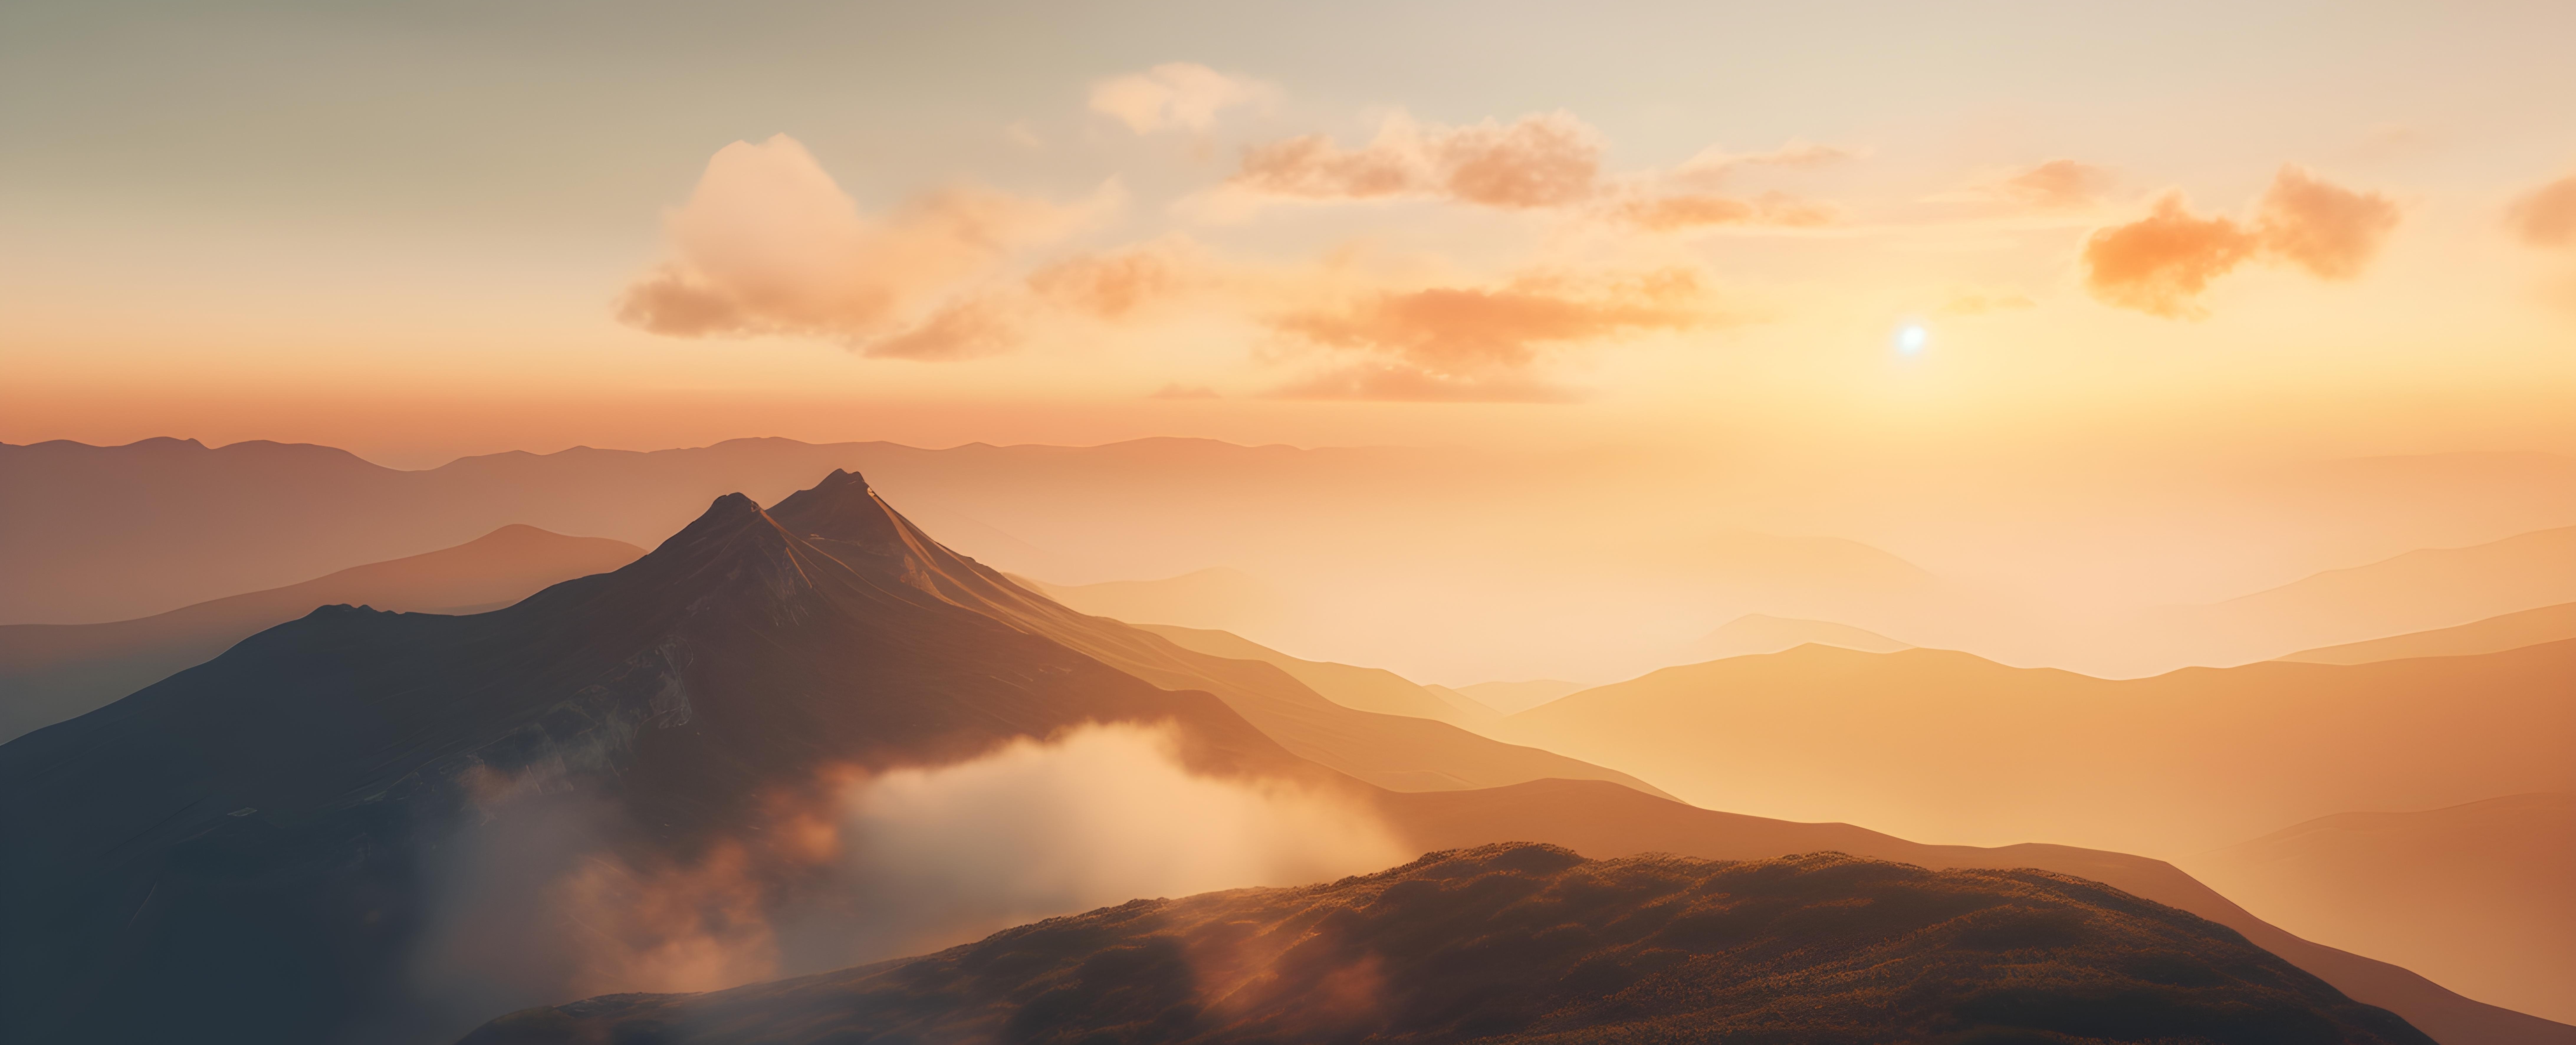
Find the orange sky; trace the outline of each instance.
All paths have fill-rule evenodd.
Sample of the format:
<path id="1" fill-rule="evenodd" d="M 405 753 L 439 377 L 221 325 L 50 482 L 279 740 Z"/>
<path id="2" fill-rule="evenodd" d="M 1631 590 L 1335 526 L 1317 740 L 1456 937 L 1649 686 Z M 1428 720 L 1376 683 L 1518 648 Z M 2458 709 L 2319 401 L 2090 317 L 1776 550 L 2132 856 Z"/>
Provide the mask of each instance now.
<path id="1" fill-rule="evenodd" d="M 1643 444 L 1847 455 L 2008 452 L 2017 444 L 2266 457 L 2472 449 L 2576 449 L 2576 168 L 2575 73 L 2539 42 L 2576 35 L 2576 14 L 2546 3 L 2449 18 L 2417 9 L 2193 8 L 2079 19 L 2023 5 L 1733 15 L 1648 5 L 1504 19 L 1314 7 L 1209 17 L 1166 7 L 1078 13 L 1018 7 L 896 16 L 781 5 L 717 24 L 685 8 L 648 6 L 576 48 L 531 43 L 582 24 L 579 12 L 349 13 L 266 6 L 217 24 L 177 7 L 140 22 L 103 7 L 13 17 L 0 88 L 15 127 L 0 199 L 0 439 L 268 438 L 327 442 L 410 467 L 502 448 L 689 445 L 738 435 L 1084 444 L 1163 433 L 1296 443 Z"/>

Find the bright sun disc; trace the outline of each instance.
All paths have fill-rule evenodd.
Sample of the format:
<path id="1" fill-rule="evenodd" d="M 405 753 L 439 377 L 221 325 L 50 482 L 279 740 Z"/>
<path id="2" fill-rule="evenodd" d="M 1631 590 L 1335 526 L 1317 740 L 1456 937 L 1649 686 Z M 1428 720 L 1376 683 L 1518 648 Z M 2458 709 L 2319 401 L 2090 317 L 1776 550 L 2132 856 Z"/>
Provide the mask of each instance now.
<path id="1" fill-rule="evenodd" d="M 1901 328 L 1897 335 L 1897 346 L 1900 352 L 1908 355 L 1919 354 L 1928 342 L 1928 330 L 1921 325 L 1908 325 Z"/>

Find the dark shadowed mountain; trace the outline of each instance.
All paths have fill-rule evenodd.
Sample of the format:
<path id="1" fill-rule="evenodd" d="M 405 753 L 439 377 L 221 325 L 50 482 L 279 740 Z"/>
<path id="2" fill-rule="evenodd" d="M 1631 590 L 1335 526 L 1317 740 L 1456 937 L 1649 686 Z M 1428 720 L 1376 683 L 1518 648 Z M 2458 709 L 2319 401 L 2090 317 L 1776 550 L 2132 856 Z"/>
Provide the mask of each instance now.
<path id="1" fill-rule="evenodd" d="M 2388 1012 L 2359 1004 L 2219 925 L 2093 883 L 2038 871 L 1938 871 L 1830 854 L 1731 864 L 1658 856 L 1594 862 L 1553 846 L 1503 845 L 1433 854 L 1391 871 L 1305 888 L 1246 890 L 1134 903 L 1029 925 L 926 957 L 702 995 L 623 995 L 511 1014 L 469 1035 L 467 1045 L 886 1041 L 1503 1042 L 2116 1042 L 2370 1045 L 2432 1041 Z"/>
<path id="2" fill-rule="evenodd" d="M 325 607 L 98 711 L 0 745 L 0 900 L 8 926 L 0 989 L 15 1041 L 321 1041 L 371 1034 L 399 1040 L 416 1020 L 405 961 L 425 917 L 424 859 L 487 792 L 520 786 L 587 793 L 614 810 L 606 844 L 639 860 L 687 857 L 763 818 L 763 804 L 838 765 L 862 771 L 957 762 L 1017 737 L 1047 737 L 1084 722 L 1174 722 L 1192 768 L 1209 773 L 1316 774 L 1207 693 L 1168 691 L 951 600 L 960 587 L 888 520 L 819 518 L 830 504 L 869 495 L 855 477 L 841 476 L 779 504 L 776 519 L 739 494 L 723 498 L 656 550 L 622 569 L 557 585 L 505 609 L 464 617 Z"/>
<path id="3" fill-rule="evenodd" d="M 615 540 L 566 536 L 513 524 L 453 548 L 344 570 L 295 585 L 213 600 L 147 618 L 91 625 L 0 624 L 0 742 L 96 708 L 182 669 L 208 660 L 241 639 L 325 605 L 343 603 L 399 612 L 471 613 L 506 605 L 557 582 L 619 568 L 643 554 L 643 549 Z"/>

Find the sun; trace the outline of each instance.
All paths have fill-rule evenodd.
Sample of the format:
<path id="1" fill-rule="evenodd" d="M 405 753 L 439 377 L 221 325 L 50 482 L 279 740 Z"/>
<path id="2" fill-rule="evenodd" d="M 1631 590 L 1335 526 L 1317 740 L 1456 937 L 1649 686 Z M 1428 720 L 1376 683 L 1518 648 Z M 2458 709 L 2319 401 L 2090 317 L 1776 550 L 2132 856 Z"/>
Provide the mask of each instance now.
<path id="1" fill-rule="evenodd" d="M 1911 355 L 1920 354 L 1928 344 L 1929 334 L 1928 329 L 1919 324 L 1906 324 L 1898 330 L 1895 337 L 1895 345 L 1900 354 Z"/>

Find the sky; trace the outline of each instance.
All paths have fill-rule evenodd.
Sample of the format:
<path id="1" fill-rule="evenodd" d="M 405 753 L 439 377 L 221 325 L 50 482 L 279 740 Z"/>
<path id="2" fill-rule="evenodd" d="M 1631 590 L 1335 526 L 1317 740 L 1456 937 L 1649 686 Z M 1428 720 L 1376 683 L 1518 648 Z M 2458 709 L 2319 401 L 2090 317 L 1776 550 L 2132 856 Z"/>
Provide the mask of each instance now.
<path id="1" fill-rule="evenodd" d="M 729 437 L 1075 444 L 1178 434 L 1253 443 L 1732 448 L 1827 460 L 2127 455 L 2276 459 L 2576 446 L 2576 62 L 2576 7 L 2532 4 L 1292 4 L 161 4 L 9 4 L 0 33 L 0 440 L 271 439 L 331 443 L 404 468 L 492 450 L 700 445 Z"/>

